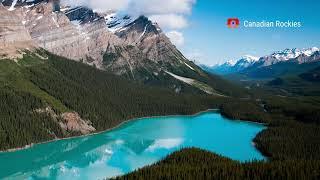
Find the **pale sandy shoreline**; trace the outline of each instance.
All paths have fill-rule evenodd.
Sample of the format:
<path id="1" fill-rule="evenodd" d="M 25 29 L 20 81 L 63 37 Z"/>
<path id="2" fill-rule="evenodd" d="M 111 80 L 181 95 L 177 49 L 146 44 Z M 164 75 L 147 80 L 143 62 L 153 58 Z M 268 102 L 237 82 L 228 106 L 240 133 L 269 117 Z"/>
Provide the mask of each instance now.
<path id="1" fill-rule="evenodd" d="M 59 138 L 41 142 L 37 143 L 32 143 L 23 147 L 14 148 L 2 151 L 0 151 L 0 153 L 13 152 L 28 149 L 34 146 L 34 145 L 38 145 L 45 144 L 58 141 L 85 137 L 92 136 L 99 134 L 106 133 L 121 127 L 122 126 L 130 122 L 138 121 L 139 120 L 149 118 L 153 118 L 168 117 L 187 116 L 195 116 L 204 113 L 214 111 L 219 112 L 219 109 L 209 109 L 202 111 L 189 115 L 169 115 L 153 116 L 149 116 L 145 117 L 137 118 L 130 119 L 122 122 L 116 126 L 102 131 L 97 132 L 84 135 L 68 137 L 64 138 Z M 240 120 L 238 121 L 243 121 L 241 120 Z M 252 122 L 250 121 L 249 121 L 247 122 Z"/>

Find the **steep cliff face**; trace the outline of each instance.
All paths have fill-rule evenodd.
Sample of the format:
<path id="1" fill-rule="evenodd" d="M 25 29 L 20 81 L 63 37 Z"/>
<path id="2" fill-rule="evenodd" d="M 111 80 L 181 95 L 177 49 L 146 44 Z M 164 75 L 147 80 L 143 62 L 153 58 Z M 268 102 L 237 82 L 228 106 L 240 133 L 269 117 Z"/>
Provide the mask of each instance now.
<path id="1" fill-rule="evenodd" d="M 25 0 L 1 0 L 3 5 L 7 7 L 8 7 L 12 8 L 21 6 L 25 5 L 29 5 L 35 3 L 41 2 L 42 1 L 46 1 L 44 0 L 33 0 L 29 1 Z"/>
<path id="2" fill-rule="evenodd" d="M 53 6 L 49 3 L 43 3 L 31 8 L 22 7 L 22 8 L 25 25 L 29 31 L 33 40 L 41 47 L 59 55 L 79 61 L 102 68 L 102 55 L 110 43 L 113 44 L 119 44 L 118 38 L 111 33 L 109 33 L 106 29 L 104 20 L 98 18 L 87 22 L 81 21 L 72 16 L 74 19 L 71 20 L 67 15 L 70 13 L 58 12 L 53 12 Z M 78 9 L 82 12 L 81 8 Z"/>
<path id="3" fill-rule="evenodd" d="M 182 54 L 171 42 L 158 25 L 144 16 L 141 16 L 129 24 L 127 21 L 123 27 L 117 27 L 117 29 L 114 33 L 126 44 L 126 48 L 119 48 L 117 52 L 111 54 L 107 52 L 104 63 L 107 70 L 110 70 L 118 74 L 124 74 L 128 77 L 141 81 L 148 84 L 160 84 L 178 90 L 185 84 L 178 81 L 167 72 L 170 72 L 180 76 L 195 78 L 202 75 L 202 70 L 185 58 Z M 165 84 L 164 81 L 170 82 Z"/>
<path id="4" fill-rule="evenodd" d="M 22 20 L 20 16 L 8 10 L 0 4 L 0 57 L 13 58 L 17 57 L 21 57 L 21 54 L 17 50 L 22 49 L 33 48 L 35 45 L 32 40 L 30 35 L 25 27 L 21 22 L 22 22 Z"/>
<path id="5" fill-rule="evenodd" d="M 81 7 L 69 8 L 64 11 L 65 15 L 69 18 L 70 21 L 77 21 L 82 24 L 88 23 L 92 21 L 95 21 L 99 19 L 102 19 L 102 17 L 98 15 L 99 14 L 93 11 L 93 10 L 86 7 L 80 6 Z"/>
<path id="6" fill-rule="evenodd" d="M 170 88 L 178 92 L 189 89 L 204 93 L 209 93 L 205 91 L 201 88 L 207 86 L 202 83 L 211 81 L 208 75 L 192 62 L 188 61 L 176 47 L 171 43 L 169 39 L 156 23 L 152 22 L 144 16 L 136 18 L 125 15 L 120 18 L 113 17 L 115 13 L 97 13 L 90 9 L 85 7 L 65 7 L 57 8 L 53 0 L 33 1 L 18 1 L 13 5 L 7 0 L 8 6 L 3 7 L 3 14 L 10 13 L 16 15 L 9 18 L 14 19 L 15 27 L 14 33 L 22 34 L 24 36 L 12 40 L 16 46 L 23 43 L 22 50 L 30 42 L 55 54 L 88 64 L 124 77 L 147 84 Z M 1 42 L 2 45 L 9 44 Z M 188 78 L 188 82 L 183 81 Z"/>
<path id="7" fill-rule="evenodd" d="M 157 24 L 152 22 L 142 15 L 134 21 L 128 15 L 122 18 L 127 22 L 123 27 L 119 26 L 118 30 L 113 32 L 108 29 L 110 23 L 106 22 L 104 17 L 85 7 L 69 8 L 61 12 L 54 11 L 52 1 L 38 1 L 30 6 L 23 6 L 28 2 L 22 1 L 17 1 L 16 9 L 11 12 L 18 15 L 14 19 L 20 23 L 21 28 L 25 26 L 34 42 L 41 47 L 59 55 L 63 56 L 95 66 L 101 69 L 108 69 L 119 75 L 128 74 L 133 78 L 135 69 L 143 68 L 148 71 L 157 73 L 168 65 L 174 66 L 188 63 L 186 58 L 181 54 L 165 35 Z M 4 2 L 9 6 L 13 3 L 8 0 Z"/>
<path id="8" fill-rule="evenodd" d="M 116 33 L 121 39 L 125 40 L 126 43 L 139 47 L 146 56 L 149 59 L 156 62 L 162 61 L 163 62 L 178 63 L 174 59 L 186 60 L 186 59 L 171 42 L 156 23 L 151 22 L 149 19 L 144 16 L 140 16 L 139 18 L 132 22 Z"/>

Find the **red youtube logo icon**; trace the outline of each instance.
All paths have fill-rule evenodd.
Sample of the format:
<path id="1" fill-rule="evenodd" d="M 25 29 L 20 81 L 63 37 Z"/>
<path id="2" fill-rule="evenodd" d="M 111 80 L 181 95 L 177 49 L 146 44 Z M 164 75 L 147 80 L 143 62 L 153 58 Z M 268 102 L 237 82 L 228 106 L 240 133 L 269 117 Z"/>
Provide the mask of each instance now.
<path id="1" fill-rule="evenodd" d="M 230 28 L 238 28 L 240 23 L 239 19 L 237 18 L 228 18 L 227 21 L 227 26 Z"/>

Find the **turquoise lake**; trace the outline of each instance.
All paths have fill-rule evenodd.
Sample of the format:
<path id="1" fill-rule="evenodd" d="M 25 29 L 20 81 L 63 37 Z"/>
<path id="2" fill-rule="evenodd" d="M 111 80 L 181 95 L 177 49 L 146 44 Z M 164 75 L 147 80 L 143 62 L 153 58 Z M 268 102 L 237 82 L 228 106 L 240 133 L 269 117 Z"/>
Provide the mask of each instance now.
<path id="1" fill-rule="evenodd" d="M 6 178 L 11 179 L 100 179 L 124 174 L 141 167 L 152 164 L 162 159 L 170 153 L 183 147 L 197 147 L 208 150 L 235 160 L 244 161 L 265 159 L 259 151 L 254 146 L 252 141 L 259 132 L 266 128 L 260 124 L 241 121 L 230 120 L 224 117 L 217 111 L 208 111 L 192 116 L 170 116 L 147 118 L 143 118 L 128 122 L 113 130 L 94 135 L 63 140 L 42 144 L 35 145 L 31 148 L 14 152 L 0 153 L 0 179 Z"/>

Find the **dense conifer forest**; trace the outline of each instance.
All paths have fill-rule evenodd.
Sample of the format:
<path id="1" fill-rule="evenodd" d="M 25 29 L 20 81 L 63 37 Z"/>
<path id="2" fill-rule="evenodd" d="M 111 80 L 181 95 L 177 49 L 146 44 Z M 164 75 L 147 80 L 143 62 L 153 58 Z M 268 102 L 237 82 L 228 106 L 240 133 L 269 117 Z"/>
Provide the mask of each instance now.
<path id="1" fill-rule="evenodd" d="M 320 165 L 319 161 L 294 160 L 286 161 L 258 162 L 254 162 L 240 163 L 217 155 L 213 153 L 195 148 L 191 148 L 185 149 L 173 153 L 163 160 L 153 165 L 134 172 L 124 176 L 115 179 L 143 179 L 147 180 L 152 179 L 218 179 L 216 180 L 229 179 L 237 180 L 268 179 L 272 180 L 279 179 L 319 179 L 320 175 L 319 168 L 320 170 Z"/>
<path id="2" fill-rule="evenodd" d="M 196 149 L 184 150 L 173 154 L 166 159 L 152 166 L 123 177 L 152 179 L 174 177 L 178 179 L 185 179 L 197 177 L 223 179 L 230 177 L 229 179 L 250 179 L 254 177 L 258 179 L 270 179 L 279 178 L 310 179 L 319 177 L 320 151 L 320 98 L 316 96 L 300 96 L 286 97 L 273 95 L 263 91 L 251 92 L 241 97 L 220 97 L 201 94 L 199 95 L 185 93 L 179 94 L 165 88 L 146 86 L 89 66 L 40 51 L 35 54 L 25 54 L 24 58 L 16 62 L 9 60 L 0 60 L 0 151 L 45 141 L 69 136 L 74 134 L 62 131 L 55 118 L 54 120 L 49 113 L 39 113 L 39 110 L 50 107 L 58 114 L 75 111 L 79 113 L 82 118 L 90 120 L 98 132 L 115 126 L 126 120 L 139 117 L 174 114 L 191 114 L 211 108 L 219 108 L 222 114 L 232 119 L 239 119 L 265 123 L 268 128 L 260 133 L 254 140 L 256 147 L 268 158 L 268 162 L 256 162 L 241 164 L 218 156 L 212 153 L 201 151 Z M 232 88 L 227 90 L 233 92 Z M 237 88 L 233 91 L 239 92 Z"/>
<path id="3" fill-rule="evenodd" d="M 50 106 L 57 114 L 74 111 L 79 113 L 82 118 L 90 120 L 97 131 L 102 131 L 116 126 L 122 122 L 129 119 L 141 117 L 174 114 L 192 114 L 210 108 L 218 108 L 218 102 L 222 101 L 222 98 L 203 95 L 196 96 L 189 94 L 177 94 L 170 90 L 166 89 L 148 87 L 125 79 L 103 71 L 98 70 L 93 67 L 72 61 L 44 52 L 39 51 L 38 54 L 49 57 L 42 59 L 33 54 L 26 54 L 23 59 L 17 63 L 10 60 L 0 60 L 0 97 L 1 95 L 0 112 L 1 116 L 0 123 L 0 150 L 19 147 L 26 145 L 56 138 L 67 137 L 73 133 L 63 133 L 56 122 L 47 114 L 41 114 L 36 112 L 37 109 L 43 109 Z"/>
<path id="4" fill-rule="evenodd" d="M 187 149 L 176 152 L 156 164 L 141 169 L 122 177 L 118 177 L 118 179 L 320 179 L 320 155 L 319 157 L 320 144 L 319 108 L 315 100 L 295 98 L 290 99 L 286 98 L 282 99 L 278 97 L 276 98 L 265 97 L 264 101 L 260 100 L 256 101 L 229 99 L 222 103 L 220 107 L 222 114 L 230 118 L 248 120 L 256 122 L 265 123 L 268 127 L 267 129 L 258 134 L 254 140 L 256 147 L 269 159 L 265 162 L 255 162 L 241 163 L 222 157 L 211 152 L 203 151 L 196 148 Z"/>
<path id="5" fill-rule="evenodd" d="M 320 128 L 319 123 L 320 115 L 319 96 L 313 96 L 307 97 L 299 96 L 289 97 L 275 96 L 267 92 L 258 91 L 251 99 L 236 99 L 230 98 L 221 103 L 220 110 L 222 114 L 232 119 L 241 119 L 265 124 L 269 127 L 258 134 L 254 140 L 257 149 L 269 159 L 265 162 L 257 162 L 239 163 L 214 154 L 213 153 L 193 148 L 179 151 L 174 153 L 163 160 L 151 166 L 143 168 L 134 172 L 119 178 L 120 179 L 220 179 L 320 179 Z"/>
<path id="6" fill-rule="evenodd" d="M 3 150 L 15 147 L 19 147 L 36 142 L 39 142 L 54 138 L 55 137 L 63 137 L 62 132 L 58 124 L 53 121 L 51 117 L 45 114 L 40 114 L 32 111 L 43 106 L 44 102 L 37 98 L 27 93 L 19 92 L 12 89 L 5 88 L 1 88 L 0 93 L 0 135 L 0 149 Z"/>

